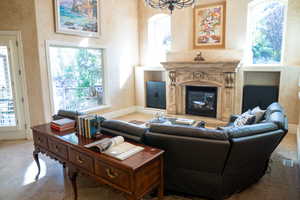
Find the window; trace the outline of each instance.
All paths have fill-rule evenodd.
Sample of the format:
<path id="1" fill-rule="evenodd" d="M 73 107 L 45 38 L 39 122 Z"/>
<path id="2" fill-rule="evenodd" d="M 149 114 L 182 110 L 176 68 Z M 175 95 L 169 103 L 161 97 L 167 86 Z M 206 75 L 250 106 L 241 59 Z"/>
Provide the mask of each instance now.
<path id="1" fill-rule="evenodd" d="M 148 24 L 148 45 L 149 49 L 148 56 L 148 64 L 152 64 L 156 65 L 160 63 L 161 62 L 166 61 L 166 55 L 169 50 L 170 52 L 171 44 L 171 20 L 169 15 L 163 14 L 157 14 L 149 19 Z"/>
<path id="2" fill-rule="evenodd" d="M 49 55 L 53 94 L 54 111 L 56 112 L 60 109 L 73 110 L 87 110 L 104 104 L 103 56 L 103 50 L 104 49 L 71 47 L 66 46 L 50 45 L 49 48 Z"/>
<path id="3" fill-rule="evenodd" d="M 282 0 L 257 0 L 249 4 L 249 20 L 250 58 L 250 63 L 255 64 L 280 64 L 282 60 L 283 44 L 284 32 L 285 26 L 286 10 L 287 4 Z"/>

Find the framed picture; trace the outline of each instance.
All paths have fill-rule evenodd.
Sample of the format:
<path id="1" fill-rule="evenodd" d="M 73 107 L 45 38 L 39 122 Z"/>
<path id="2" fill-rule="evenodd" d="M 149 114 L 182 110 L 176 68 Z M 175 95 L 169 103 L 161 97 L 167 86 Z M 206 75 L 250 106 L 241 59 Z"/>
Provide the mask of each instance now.
<path id="1" fill-rule="evenodd" d="M 225 33 L 226 11 L 226 2 L 217 3 L 206 5 L 200 5 L 195 7 L 194 10 L 194 45 L 193 45 L 195 49 L 200 48 L 225 48 Z"/>
<path id="2" fill-rule="evenodd" d="M 56 32 L 59 33 L 84 36 L 93 37 L 100 37 L 100 0 L 55 0 L 55 10 Z"/>

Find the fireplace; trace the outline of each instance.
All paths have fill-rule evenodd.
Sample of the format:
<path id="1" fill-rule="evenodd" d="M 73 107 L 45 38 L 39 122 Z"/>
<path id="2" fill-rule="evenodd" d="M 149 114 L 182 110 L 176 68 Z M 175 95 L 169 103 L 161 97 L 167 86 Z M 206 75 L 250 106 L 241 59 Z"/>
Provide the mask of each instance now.
<path id="1" fill-rule="evenodd" d="M 180 115 L 190 114 L 195 115 L 208 116 L 220 121 L 227 122 L 231 114 L 235 113 L 239 109 L 239 105 L 235 104 L 241 102 L 237 95 L 236 84 L 236 73 L 239 65 L 239 61 L 206 61 L 202 62 L 168 62 L 162 63 L 167 72 L 168 77 L 166 80 L 167 114 Z"/>
<path id="2" fill-rule="evenodd" d="M 191 86 L 186 86 L 186 114 L 198 115 L 199 116 L 211 117 L 216 118 L 217 116 L 217 96 L 218 92 L 217 91 L 217 87 Z"/>

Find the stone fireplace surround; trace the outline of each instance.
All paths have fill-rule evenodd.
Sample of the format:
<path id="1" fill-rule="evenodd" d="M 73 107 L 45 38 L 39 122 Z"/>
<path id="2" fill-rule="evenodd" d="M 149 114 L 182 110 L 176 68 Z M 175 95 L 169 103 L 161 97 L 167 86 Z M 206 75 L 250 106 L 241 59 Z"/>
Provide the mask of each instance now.
<path id="1" fill-rule="evenodd" d="M 235 113 L 236 88 L 236 74 L 240 61 L 233 60 L 235 61 L 214 61 L 192 62 L 163 62 L 162 65 L 166 69 L 167 73 L 166 87 L 167 91 L 167 113 L 177 115 L 185 115 L 186 86 L 199 86 L 216 87 L 218 88 L 217 107 L 217 120 L 226 121 L 228 120 L 231 114 Z"/>

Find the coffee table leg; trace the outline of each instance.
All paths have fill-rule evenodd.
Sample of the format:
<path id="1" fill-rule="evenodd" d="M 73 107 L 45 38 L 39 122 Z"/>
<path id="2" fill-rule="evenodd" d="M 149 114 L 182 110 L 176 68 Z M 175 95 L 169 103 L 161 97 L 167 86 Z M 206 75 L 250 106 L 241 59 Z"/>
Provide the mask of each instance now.
<path id="1" fill-rule="evenodd" d="M 39 177 L 41 169 L 40 168 L 40 164 L 38 154 L 39 152 L 36 150 L 33 151 L 33 156 L 38 168 L 38 172 L 35 178 L 37 180 Z"/>
<path id="2" fill-rule="evenodd" d="M 68 176 L 71 182 L 74 194 L 74 200 L 77 200 L 78 196 L 77 187 L 76 181 L 78 173 L 74 170 L 69 168 L 68 171 Z"/>

